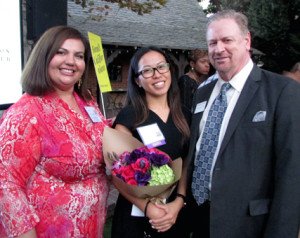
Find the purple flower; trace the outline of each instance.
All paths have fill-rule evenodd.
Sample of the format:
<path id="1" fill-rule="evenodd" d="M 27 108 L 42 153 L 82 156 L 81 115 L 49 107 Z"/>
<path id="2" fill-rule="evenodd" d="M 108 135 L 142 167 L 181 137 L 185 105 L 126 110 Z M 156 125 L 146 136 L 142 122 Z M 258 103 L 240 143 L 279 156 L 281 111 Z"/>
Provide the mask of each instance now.
<path id="1" fill-rule="evenodd" d="M 144 155 L 147 155 L 146 151 L 140 149 L 137 149 L 133 150 L 130 154 L 126 154 L 125 158 L 124 156 L 124 160 L 127 165 L 130 164 L 135 163 L 137 159 L 141 158 L 142 157 L 147 157 Z"/>
<path id="2" fill-rule="evenodd" d="M 151 153 L 149 156 L 150 161 L 153 166 L 159 167 L 163 165 L 168 164 L 170 162 L 170 158 L 169 157 L 164 155 L 165 154 L 155 154 Z"/>
<path id="3" fill-rule="evenodd" d="M 143 173 L 139 171 L 137 171 L 135 172 L 135 176 L 134 176 L 136 181 L 137 181 L 138 186 L 145 186 L 149 183 L 148 182 L 151 178 L 151 177 L 150 173 Z"/>

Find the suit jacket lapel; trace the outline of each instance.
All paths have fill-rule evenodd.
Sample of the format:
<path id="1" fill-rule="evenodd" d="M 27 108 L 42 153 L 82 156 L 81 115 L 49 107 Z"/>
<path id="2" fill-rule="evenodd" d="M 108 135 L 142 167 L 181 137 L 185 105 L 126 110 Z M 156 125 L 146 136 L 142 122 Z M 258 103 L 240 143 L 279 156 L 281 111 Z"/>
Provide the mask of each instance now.
<path id="1" fill-rule="evenodd" d="M 257 82 L 260 81 L 261 77 L 261 71 L 255 64 L 245 84 L 240 96 L 234 109 L 228 124 L 220 149 L 218 157 L 220 156 L 226 147 L 239 122 L 241 119 L 248 105 L 252 99 L 259 85 Z"/>

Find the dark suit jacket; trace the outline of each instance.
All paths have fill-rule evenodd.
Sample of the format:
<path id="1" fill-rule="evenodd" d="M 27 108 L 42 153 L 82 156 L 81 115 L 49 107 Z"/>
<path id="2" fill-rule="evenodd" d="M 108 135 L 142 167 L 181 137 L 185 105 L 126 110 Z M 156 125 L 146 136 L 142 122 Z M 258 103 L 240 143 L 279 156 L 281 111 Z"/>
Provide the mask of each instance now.
<path id="1" fill-rule="evenodd" d="M 210 234 L 211 238 L 257 238 L 262 237 L 277 238 L 297 238 L 300 221 L 300 84 L 282 76 L 266 71 L 254 66 L 246 82 L 232 114 L 225 134 L 213 172 L 211 198 Z M 203 113 L 193 114 L 191 129 L 191 139 L 188 160 L 189 176 L 190 182 L 193 169 L 193 163 L 196 143 L 199 136 L 199 124 Z M 199 103 L 208 100 L 216 82 L 213 82 L 195 92 L 194 107 Z M 266 111 L 265 120 L 253 123 L 253 119 L 258 111 Z"/>

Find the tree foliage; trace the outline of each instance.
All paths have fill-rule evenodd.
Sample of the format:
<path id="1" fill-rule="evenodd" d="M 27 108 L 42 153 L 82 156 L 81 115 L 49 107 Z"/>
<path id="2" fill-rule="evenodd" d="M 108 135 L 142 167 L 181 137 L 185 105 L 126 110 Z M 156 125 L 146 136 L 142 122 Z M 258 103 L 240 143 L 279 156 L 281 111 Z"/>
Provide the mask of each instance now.
<path id="1" fill-rule="evenodd" d="M 248 18 L 250 19 L 250 25 L 253 37 L 253 44 L 257 48 L 262 50 L 266 55 L 264 60 L 267 68 L 276 72 L 282 72 L 282 70 L 289 70 L 294 63 L 300 60 L 300 24 L 299 17 L 300 5 L 299 7 L 300 0 L 293 1 L 273 0 L 272 1 L 266 0 L 252 0 L 247 11 Z"/>
<path id="2" fill-rule="evenodd" d="M 249 20 L 250 29 L 252 34 L 252 46 L 265 54 L 262 59 L 264 63 L 264 68 L 280 73 L 284 70 L 288 70 L 294 63 L 300 60 L 300 0 L 288 1 L 290 0 L 245 0 L 241 1 L 235 0 L 211 0 L 207 13 L 213 13 L 219 10 L 228 9 L 234 9 L 242 12 L 246 14 Z"/>

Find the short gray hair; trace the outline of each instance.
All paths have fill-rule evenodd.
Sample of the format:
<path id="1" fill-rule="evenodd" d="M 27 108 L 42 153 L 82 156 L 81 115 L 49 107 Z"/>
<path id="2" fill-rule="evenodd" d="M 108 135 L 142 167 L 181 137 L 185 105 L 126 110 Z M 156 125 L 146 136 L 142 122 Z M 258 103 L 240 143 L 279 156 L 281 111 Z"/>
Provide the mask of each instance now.
<path id="1" fill-rule="evenodd" d="M 207 28 L 212 22 L 217 21 L 223 19 L 233 19 L 237 24 L 241 31 L 244 35 L 248 34 L 249 30 L 248 23 L 248 19 L 243 13 L 234 11 L 235 10 L 224 10 L 216 13 L 209 17 L 208 19 Z"/>

